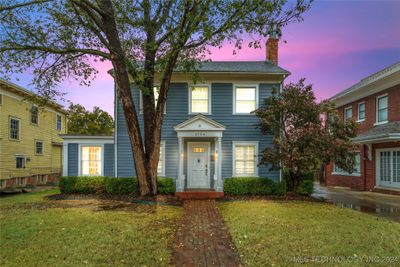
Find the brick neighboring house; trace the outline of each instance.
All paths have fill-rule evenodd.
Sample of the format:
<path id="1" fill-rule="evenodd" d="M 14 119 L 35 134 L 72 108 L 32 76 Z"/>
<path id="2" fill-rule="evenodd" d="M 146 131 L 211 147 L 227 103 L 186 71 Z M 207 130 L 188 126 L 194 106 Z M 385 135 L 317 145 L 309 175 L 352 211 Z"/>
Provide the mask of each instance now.
<path id="1" fill-rule="evenodd" d="M 353 140 L 358 146 L 358 150 L 356 156 L 356 165 L 353 173 L 346 173 L 339 168 L 333 163 L 326 166 L 325 177 L 325 184 L 328 186 L 339 186 L 348 187 L 353 190 L 370 191 L 377 191 L 400 194 L 400 62 L 399 62 L 363 79 L 358 83 L 334 96 L 331 99 L 335 104 L 340 115 L 344 119 L 353 119 L 359 123 L 358 134 Z"/>

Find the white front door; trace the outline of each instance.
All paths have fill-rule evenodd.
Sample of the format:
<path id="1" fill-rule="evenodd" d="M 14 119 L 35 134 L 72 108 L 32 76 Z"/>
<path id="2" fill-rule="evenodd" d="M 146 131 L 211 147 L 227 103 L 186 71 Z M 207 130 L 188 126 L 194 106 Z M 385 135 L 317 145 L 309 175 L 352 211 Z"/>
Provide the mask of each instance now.
<path id="1" fill-rule="evenodd" d="M 206 142 L 188 142 L 188 162 L 187 160 L 188 167 L 187 178 L 188 176 L 188 181 L 187 188 L 210 188 L 210 163 L 209 159 L 210 143 Z"/>
<path id="2" fill-rule="evenodd" d="M 376 149 L 376 171 L 377 185 L 385 187 L 400 188 L 400 148 L 391 148 L 387 149 Z"/>

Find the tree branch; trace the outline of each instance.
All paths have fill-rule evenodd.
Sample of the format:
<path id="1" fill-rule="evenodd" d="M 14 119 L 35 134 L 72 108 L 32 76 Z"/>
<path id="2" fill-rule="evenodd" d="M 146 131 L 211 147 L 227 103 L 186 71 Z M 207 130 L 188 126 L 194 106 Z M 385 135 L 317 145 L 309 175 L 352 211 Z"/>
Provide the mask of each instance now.
<path id="1" fill-rule="evenodd" d="M 53 1 L 54 0 L 36 0 L 34 1 L 33 1 L 17 4 L 9 6 L 0 7 L 0 12 L 6 11 L 10 11 L 14 9 L 15 9 L 32 5 L 39 4 L 40 4 Z"/>

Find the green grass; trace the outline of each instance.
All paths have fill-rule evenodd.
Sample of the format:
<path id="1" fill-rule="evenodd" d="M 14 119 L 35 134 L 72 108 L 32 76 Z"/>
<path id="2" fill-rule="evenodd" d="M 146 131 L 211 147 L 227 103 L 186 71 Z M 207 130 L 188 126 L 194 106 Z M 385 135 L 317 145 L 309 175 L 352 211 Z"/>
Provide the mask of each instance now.
<path id="1" fill-rule="evenodd" d="M 57 202 L 43 199 L 45 195 L 57 193 L 57 191 L 46 191 L 48 192 L 33 193 L 4 198 L 0 199 L 0 262 L 2 266 L 168 266 L 171 250 L 171 243 L 178 220 L 182 211 L 179 207 L 142 205 L 133 210 L 118 210 L 98 211 L 89 208 L 61 207 L 45 204 Z"/>
<path id="2" fill-rule="evenodd" d="M 242 201 L 236 202 L 221 203 L 219 207 L 235 243 L 247 266 L 272 266 L 293 265 L 295 257 L 304 260 L 307 256 L 309 260 L 316 256 L 331 257 L 339 256 L 350 257 L 347 261 L 342 258 L 331 258 L 330 265 L 339 266 L 362 266 L 366 264 L 364 256 L 375 256 L 379 263 L 374 266 L 393 266 L 400 263 L 400 224 L 348 209 L 343 209 L 324 203 L 267 201 Z M 384 257 L 394 257 L 394 262 L 388 263 Z M 321 263 L 315 263 L 305 260 L 306 265 L 321 265 Z M 326 261 L 328 258 L 320 258 L 319 261 Z M 332 262 L 332 260 L 339 260 L 339 262 Z"/>

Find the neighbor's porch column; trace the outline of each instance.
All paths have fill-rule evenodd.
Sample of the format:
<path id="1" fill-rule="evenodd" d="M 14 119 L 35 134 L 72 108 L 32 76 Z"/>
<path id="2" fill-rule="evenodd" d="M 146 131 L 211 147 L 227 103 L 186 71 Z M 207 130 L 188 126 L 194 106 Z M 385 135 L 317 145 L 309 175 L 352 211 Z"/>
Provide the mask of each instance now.
<path id="1" fill-rule="evenodd" d="M 222 192 L 223 190 L 222 171 L 222 138 L 220 137 L 218 137 L 216 146 L 218 147 L 217 154 L 218 152 L 217 161 L 217 168 L 216 166 L 217 175 L 216 188 L 214 189 L 218 192 Z"/>
<path id="2" fill-rule="evenodd" d="M 184 148 L 183 150 L 184 145 L 183 142 L 183 137 L 178 137 L 178 154 L 179 158 L 178 165 L 178 176 L 177 187 L 177 191 L 180 192 L 184 191 L 184 182 L 183 165 L 183 156 L 184 158 L 183 152 Z"/>

